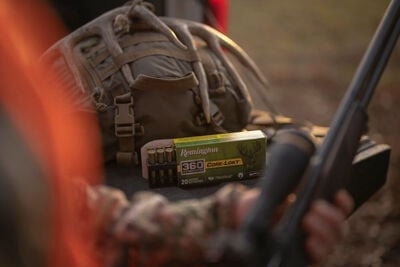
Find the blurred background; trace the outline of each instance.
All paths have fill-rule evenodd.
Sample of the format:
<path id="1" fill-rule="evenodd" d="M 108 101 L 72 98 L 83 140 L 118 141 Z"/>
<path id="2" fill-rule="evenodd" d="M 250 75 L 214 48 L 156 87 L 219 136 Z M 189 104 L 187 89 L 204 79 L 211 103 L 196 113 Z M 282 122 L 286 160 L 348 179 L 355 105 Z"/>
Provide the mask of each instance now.
<path id="1" fill-rule="evenodd" d="M 273 0 L 264 1 L 258 0 L 250 0 L 244 1 L 230 0 L 228 35 L 246 50 L 259 66 L 272 84 L 267 94 L 277 109 L 285 115 L 312 122 L 319 125 L 328 126 L 367 46 L 384 12 L 390 1 L 385 0 L 377 1 L 349 0 L 345 1 L 329 0 L 289 0 L 285 1 Z M 370 136 L 378 142 L 389 144 L 392 148 L 391 162 L 387 185 L 377 194 L 352 215 L 345 239 L 337 249 L 335 253 L 324 266 L 400 266 L 400 144 L 398 140 L 400 135 L 400 47 L 398 44 L 369 107 L 370 123 Z"/>

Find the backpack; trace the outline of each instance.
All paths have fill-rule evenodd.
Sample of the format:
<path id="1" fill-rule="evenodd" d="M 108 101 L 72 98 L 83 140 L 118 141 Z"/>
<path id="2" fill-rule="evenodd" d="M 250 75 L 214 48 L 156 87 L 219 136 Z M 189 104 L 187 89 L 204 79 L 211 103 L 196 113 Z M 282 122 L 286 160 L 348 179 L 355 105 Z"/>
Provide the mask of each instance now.
<path id="1" fill-rule="evenodd" d="M 208 26 L 200 23 L 180 19 L 159 17 L 155 16 L 148 5 L 140 0 L 133 3 L 111 10 L 73 32 L 52 46 L 42 57 L 58 74 L 58 82 L 68 88 L 79 110 L 97 111 L 101 130 L 105 162 L 110 162 L 114 160 L 123 165 L 138 164 L 141 145 L 155 139 L 174 138 L 226 132 L 240 131 L 248 124 L 252 105 L 250 94 L 235 64 L 240 64 L 241 68 L 252 74 L 262 85 L 267 83 L 253 62 L 241 48 L 227 37 Z"/>

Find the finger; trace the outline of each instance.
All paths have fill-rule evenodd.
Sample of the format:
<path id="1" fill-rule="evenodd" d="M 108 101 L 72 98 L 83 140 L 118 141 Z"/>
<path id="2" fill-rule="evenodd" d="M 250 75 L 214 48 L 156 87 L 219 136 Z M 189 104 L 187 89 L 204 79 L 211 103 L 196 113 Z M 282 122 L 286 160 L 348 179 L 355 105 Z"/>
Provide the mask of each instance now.
<path id="1" fill-rule="evenodd" d="M 318 238 L 327 242 L 333 246 L 342 235 L 342 227 L 345 220 L 345 217 L 341 210 L 330 204 L 325 201 L 317 200 L 313 205 L 311 209 L 308 214 L 306 214 L 304 221 L 304 227 L 307 232 L 311 235 L 317 236 Z"/>
<path id="2" fill-rule="evenodd" d="M 320 217 L 323 222 L 329 225 L 325 225 L 328 226 L 332 227 L 332 229 L 336 230 L 340 230 L 342 225 L 345 220 L 345 216 L 340 208 L 337 207 L 325 201 L 321 200 L 317 200 L 313 205 L 311 211 L 313 214 L 314 212 L 316 216 Z"/>
<path id="3" fill-rule="evenodd" d="M 335 197 L 335 205 L 342 211 L 345 216 L 347 216 L 353 211 L 354 207 L 354 201 L 350 194 L 345 190 L 344 191 L 343 189 L 338 191 Z"/>
<path id="4" fill-rule="evenodd" d="M 320 239 L 316 238 L 309 238 L 306 242 L 305 247 L 306 245 L 306 250 L 310 259 L 310 261 L 314 264 L 318 264 L 323 262 L 328 256 L 331 250 L 330 248 L 328 249 Z"/>
<path id="5" fill-rule="evenodd" d="M 336 226 L 331 226 L 330 222 L 329 222 L 323 217 L 314 211 L 310 211 L 305 217 L 303 221 L 303 226 L 304 230 L 308 233 L 309 238 L 317 238 L 323 241 L 320 245 L 327 246 L 331 246 L 337 242 L 338 238 Z"/>

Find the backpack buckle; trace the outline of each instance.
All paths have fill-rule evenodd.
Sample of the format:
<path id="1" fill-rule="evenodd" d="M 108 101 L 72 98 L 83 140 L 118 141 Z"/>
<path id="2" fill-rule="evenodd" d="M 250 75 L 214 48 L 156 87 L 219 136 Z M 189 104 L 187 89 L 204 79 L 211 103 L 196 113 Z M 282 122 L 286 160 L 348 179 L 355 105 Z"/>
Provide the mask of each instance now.
<path id="1" fill-rule="evenodd" d="M 115 124 L 115 135 L 118 137 L 130 137 L 134 135 L 135 131 L 135 127 L 133 127 L 134 123 L 133 104 L 133 98 L 131 94 L 126 94 L 124 95 L 118 96 L 114 98 L 115 112 L 114 122 Z"/>
<path id="2" fill-rule="evenodd" d="M 114 97 L 115 114 L 114 119 L 115 130 L 115 134 L 118 139 L 119 145 L 119 150 L 116 154 L 116 159 L 118 165 L 128 166 L 132 164 L 137 165 L 138 163 L 138 156 L 134 149 L 135 149 L 134 142 L 134 135 L 143 135 L 144 131 L 143 127 L 139 123 L 135 123 L 134 113 L 133 106 L 134 103 L 133 96 L 129 93 L 122 95 Z"/>

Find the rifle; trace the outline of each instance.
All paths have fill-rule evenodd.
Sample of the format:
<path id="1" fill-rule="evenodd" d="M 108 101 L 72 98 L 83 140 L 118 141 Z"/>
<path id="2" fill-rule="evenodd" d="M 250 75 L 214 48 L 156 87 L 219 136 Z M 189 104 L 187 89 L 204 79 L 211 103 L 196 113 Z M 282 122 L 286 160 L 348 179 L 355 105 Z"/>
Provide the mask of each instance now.
<path id="1" fill-rule="evenodd" d="M 392 0 L 361 62 L 332 122 L 327 135 L 320 146 L 316 147 L 311 137 L 306 133 L 299 130 L 291 130 L 283 131 L 274 138 L 274 144 L 269 150 L 269 161 L 263 181 L 261 193 L 242 228 L 240 233 L 229 238 L 221 257 L 234 265 L 237 264 L 260 267 L 266 267 L 308 266 L 308 259 L 303 247 L 305 235 L 301 227 L 301 223 L 313 200 L 321 198 L 332 202 L 334 195 L 339 189 L 348 187 L 352 174 L 352 166 L 355 155 L 359 149 L 361 137 L 367 132 L 367 125 L 368 119 L 367 108 L 396 43 L 400 32 L 400 0 Z M 297 199 L 284 215 L 281 220 L 276 226 L 272 227 L 275 209 L 295 188 L 299 188 L 296 192 Z M 368 192 L 371 194 L 378 189 Z"/>

